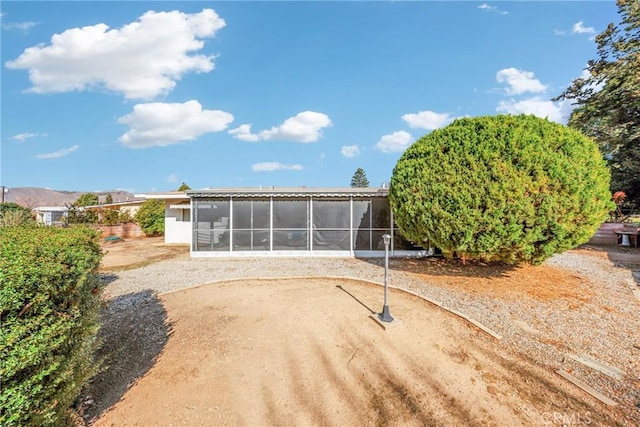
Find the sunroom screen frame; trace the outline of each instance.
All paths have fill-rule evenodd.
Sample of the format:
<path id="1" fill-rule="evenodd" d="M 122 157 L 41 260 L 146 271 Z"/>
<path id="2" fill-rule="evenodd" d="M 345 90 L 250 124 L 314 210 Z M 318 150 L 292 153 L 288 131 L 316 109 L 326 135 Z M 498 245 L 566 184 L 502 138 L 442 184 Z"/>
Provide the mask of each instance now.
<path id="1" fill-rule="evenodd" d="M 392 236 L 390 248 L 390 256 L 424 256 L 430 254 L 423 249 L 394 250 L 395 234 L 401 234 L 394 226 L 393 212 L 388 204 L 388 189 L 377 188 L 315 189 L 298 188 L 294 189 L 219 189 L 187 191 L 191 205 L 192 239 L 190 249 L 192 257 L 294 257 L 309 256 L 332 257 L 384 257 L 384 248 L 373 248 L 373 237 L 375 233 L 388 232 Z M 349 250 L 324 250 L 314 249 L 314 232 L 328 229 L 314 230 L 313 206 L 315 201 L 349 201 Z M 234 232 L 247 230 L 234 228 L 234 201 L 269 200 L 269 250 L 234 250 Z M 306 250 L 274 250 L 274 232 L 287 231 L 283 229 L 274 229 L 274 200 L 305 200 L 307 209 L 307 222 L 305 230 L 307 241 Z M 229 202 L 229 222 L 228 226 L 229 242 L 229 250 L 197 250 L 199 229 L 197 218 L 197 209 L 199 202 L 213 199 Z M 364 229 L 354 228 L 354 201 L 366 201 L 370 201 L 369 218 L 369 250 L 355 249 L 355 233 Z M 389 222 L 387 228 L 374 228 L 373 199 L 385 200 L 388 206 Z M 216 232 L 211 229 L 211 237 Z M 254 229 L 249 230 L 253 233 Z"/>

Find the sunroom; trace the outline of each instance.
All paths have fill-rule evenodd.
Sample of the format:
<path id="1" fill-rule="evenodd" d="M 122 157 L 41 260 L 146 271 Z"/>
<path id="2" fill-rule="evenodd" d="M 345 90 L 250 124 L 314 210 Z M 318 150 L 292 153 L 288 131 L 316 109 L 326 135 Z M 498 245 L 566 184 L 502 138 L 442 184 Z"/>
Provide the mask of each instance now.
<path id="1" fill-rule="evenodd" d="M 214 189 L 187 191 L 191 201 L 191 222 L 192 226 L 191 255 L 195 257 L 220 256 L 354 256 L 371 257 L 384 256 L 385 250 L 382 236 L 389 233 L 392 237 L 389 248 L 390 256 L 413 256 L 426 255 L 427 251 L 404 238 L 395 225 L 388 200 L 388 190 L 383 188 L 279 188 L 264 189 Z"/>

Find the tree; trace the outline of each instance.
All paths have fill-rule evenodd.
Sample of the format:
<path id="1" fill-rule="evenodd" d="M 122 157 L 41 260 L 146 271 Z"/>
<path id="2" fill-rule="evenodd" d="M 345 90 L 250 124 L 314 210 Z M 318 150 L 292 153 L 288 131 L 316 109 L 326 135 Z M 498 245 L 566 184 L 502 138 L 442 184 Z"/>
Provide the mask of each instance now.
<path id="1" fill-rule="evenodd" d="M 621 17 L 620 25 L 609 24 L 606 30 L 596 37 L 598 59 L 588 61 L 588 75 L 577 79 L 555 100 L 562 99 L 572 100 L 577 106 L 570 115 L 569 126 L 579 130 L 595 139 L 608 162 L 612 174 L 611 191 L 625 191 L 629 200 L 640 201 L 640 3 L 636 0 L 617 0 L 618 11 Z"/>
<path id="2" fill-rule="evenodd" d="M 73 204 L 74 206 L 79 207 L 90 206 L 99 204 L 99 198 L 98 194 L 94 193 L 83 193 Z"/>
<path id="3" fill-rule="evenodd" d="M 114 203 L 112 194 L 110 193 L 108 193 L 105 198 L 104 204 L 110 204 Z"/>
<path id="4" fill-rule="evenodd" d="M 362 168 L 358 168 L 355 172 L 351 180 L 351 187 L 358 188 L 362 188 L 369 187 L 369 182 L 366 176 L 365 172 Z"/>
<path id="5" fill-rule="evenodd" d="M 83 193 L 76 201 L 70 205 L 67 205 L 68 211 L 67 210 L 66 222 L 69 224 L 96 224 L 99 220 L 99 214 L 95 211 L 83 209 L 84 207 L 98 205 L 99 203 L 99 196 L 95 193 Z"/>
<path id="6" fill-rule="evenodd" d="M 157 199 L 147 199 L 142 205 L 135 215 L 136 222 L 138 223 L 145 234 L 149 236 L 152 235 L 159 235 L 164 233 L 165 225 L 165 205 L 163 200 Z"/>
<path id="7" fill-rule="evenodd" d="M 537 264 L 554 254 L 570 249 L 589 240 L 614 207 L 609 191 L 609 172 L 595 142 L 578 131 L 534 116 L 521 115 L 468 118 L 460 119 L 421 138 L 404 152 L 393 171 L 389 197 L 396 221 L 403 235 L 414 242 L 427 242 L 442 250 L 444 255 L 500 261 L 513 264 L 523 261 Z"/>
<path id="8" fill-rule="evenodd" d="M 191 189 L 187 184 L 183 182 L 180 187 L 179 187 L 177 191 L 184 191 L 191 190 Z"/>

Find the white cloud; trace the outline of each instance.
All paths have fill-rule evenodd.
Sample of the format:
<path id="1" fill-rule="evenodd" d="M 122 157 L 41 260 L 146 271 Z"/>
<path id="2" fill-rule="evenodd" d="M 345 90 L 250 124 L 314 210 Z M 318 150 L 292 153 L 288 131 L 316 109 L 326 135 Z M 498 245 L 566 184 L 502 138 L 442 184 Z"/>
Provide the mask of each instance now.
<path id="1" fill-rule="evenodd" d="M 64 148 L 57 151 L 51 153 L 47 153 L 39 154 L 35 157 L 39 159 L 44 159 L 59 158 L 67 155 L 75 151 L 79 148 L 79 145 L 75 145 L 73 146 L 68 148 Z"/>
<path id="2" fill-rule="evenodd" d="M 254 164 L 251 168 L 253 172 L 269 172 L 281 170 L 293 170 L 297 171 L 304 170 L 302 166 L 298 164 L 291 165 L 287 165 L 277 162 L 262 162 Z"/>
<path id="3" fill-rule="evenodd" d="M 244 124 L 236 128 L 230 130 L 227 132 L 235 138 L 244 141 L 250 142 L 254 142 L 259 141 L 260 138 L 259 135 L 251 133 L 251 124 Z"/>
<path id="4" fill-rule="evenodd" d="M 63 92 L 101 88 L 122 94 L 129 99 L 149 99 L 169 92 L 186 72 L 209 72 L 214 68 L 213 57 L 193 53 L 203 48 L 203 38 L 215 36 L 216 31 L 225 26 L 225 22 L 211 9 L 203 9 L 200 13 L 186 14 L 178 11 L 164 12 L 148 11 L 137 20 L 118 29 L 111 29 L 104 23 L 67 30 L 60 34 L 53 34 L 50 45 L 38 45 L 28 48 L 16 59 L 6 63 L 7 67 L 13 69 L 28 69 L 32 86 L 28 91 L 36 93 Z"/>
<path id="5" fill-rule="evenodd" d="M 583 21 L 576 22 L 573 26 L 572 30 L 573 34 L 595 34 L 595 28 L 593 27 L 584 27 L 584 25 Z"/>
<path id="6" fill-rule="evenodd" d="M 2 27 L 5 30 L 11 30 L 16 29 L 23 32 L 27 32 L 32 28 L 37 25 L 37 23 L 28 21 L 24 21 L 26 22 L 12 22 L 4 24 L 3 22 Z"/>
<path id="7" fill-rule="evenodd" d="M 348 158 L 352 158 L 357 156 L 360 154 L 360 150 L 358 146 L 359 145 L 350 145 L 346 146 L 342 146 L 341 149 L 341 153 L 344 157 Z"/>
<path id="8" fill-rule="evenodd" d="M 532 114 L 539 117 L 544 118 L 554 122 L 565 124 L 571 111 L 572 107 L 568 101 L 554 102 L 537 97 L 517 101 L 512 99 L 500 101 L 496 109 L 499 113 L 506 113 L 515 115 L 522 114 Z"/>
<path id="9" fill-rule="evenodd" d="M 565 35 L 566 33 L 566 31 L 562 30 L 554 29 L 553 31 L 555 35 L 560 36 Z"/>
<path id="10" fill-rule="evenodd" d="M 501 10 L 498 7 L 489 5 L 485 3 L 478 6 L 478 8 L 489 12 L 494 12 L 502 15 L 506 15 L 510 13 L 509 12 Z"/>
<path id="11" fill-rule="evenodd" d="M 385 135 L 377 142 L 375 147 L 380 151 L 385 153 L 396 152 L 401 152 L 405 150 L 413 141 L 412 135 L 405 131 L 398 131 L 391 134 Z"/>
<path id="12" fill-rule="evenodd" d="M 259 131 L 259 138 L 265 140 L 277 140 L 299 142 L 305 143 L 317 141 L 322 135 L 321 132 L 324 128 L 331 126 L 332 122 L 326 114 L 310 111 L 304 111 L 293 117 L 287 119 L 279 126 L 275 126 L 268 130 Z"/>
<path id="13" fill-rule="evenodd" d="M 20 142 L 23 142 L 30 138 L 40 137 L 44 137 L 49 136 L 45 133 L 35 133 L 25 132 L 27 133 L 22 133 L 12 136 L 11 139 L 16 140 Z"/>
<path id="14" fill-rule="evenodd" d="M 268 130 L 262 130 L 255 134 L 251 132 L 251 124 L 244 124 L 228 132 L 234 137 L 241 140 L 253 142 L 261 140 L 274 140 L 298 142 L 305 143 L 314 142 L 321 138 L 323 129 L 331 126 L 332 122 L 326 114 L 310 111 L 304 111 L 293 117 L 287 119 L 279 126 L 275 126 Z"/>
<path id="15" fill-rule="evenodd" d="M 166 182 L 171 183 L 177 183 L 178 181 L 178 177 L 177 175 L 172 173 L 166 178 Z"/>
<path id="16" fill-rule="evenodd" d="M 537 93 L 545 92 L 547 87 L 534 77 L 534 73 L 529 71 L 519 70 L 512 67 L 511 68 L 501 69 L 496 75 L 496 80 L 500 83 L 505 83 L 509 86 L 505 91 L 510 95 L 515 95 L 528 92 Z"/>
<path id="17" fill-rule="evenodd" d="M 431 111 L 421 111 L 417 113 L 405 114 L 401 118 L 412 128 L 418 128 L 432 130 L 440 128 L 450 123 L 454 118 L 448 113 L 438 113 Z"/>
<path id="18" fill-rule="evenodd" d="M 184 103 L 148 103 L 135 105 L 133 112 L 118 119 L 118 122 L 129 126 L 129 130 L 118 139 L 125 146 L 131 148 L 143 148 L 155 146 L 166 146 L 185 141 L 193 140 L 206 133 L 224 131 L 233 120 L 233 116 L 229 113 L 217 110 L 203 110 L 201 104 L 195 100 L 191 100 Z"/>

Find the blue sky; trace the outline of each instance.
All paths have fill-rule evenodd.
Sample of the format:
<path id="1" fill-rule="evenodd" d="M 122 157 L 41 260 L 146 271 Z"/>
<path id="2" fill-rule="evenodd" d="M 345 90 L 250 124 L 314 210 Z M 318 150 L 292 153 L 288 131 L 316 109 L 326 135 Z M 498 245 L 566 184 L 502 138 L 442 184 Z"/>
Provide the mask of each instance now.
<path id="1" fill-rule="evenodd" d="M 618 20 L 615 2 L 194 2 L 23 2 L 1 2 L 1 135 L 0 184 L 9 187 L 46 187 L 59 190 L 98 191 L 121 189 L 136 192 L 175 190 L 183 181 L 193 188 L 274 186 L 283 187 L 348 186 L 355 170 L 362 166 L 373 187 L 388 181 L 403 150 L 420 137 L 458 117 L 526 112 L 565 124 L 572 105 L 549 101 L 582 74 L 588 60 L 596 57 L 595 35 Z"/>

